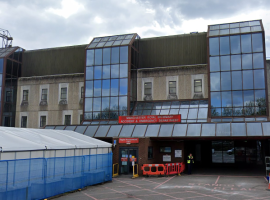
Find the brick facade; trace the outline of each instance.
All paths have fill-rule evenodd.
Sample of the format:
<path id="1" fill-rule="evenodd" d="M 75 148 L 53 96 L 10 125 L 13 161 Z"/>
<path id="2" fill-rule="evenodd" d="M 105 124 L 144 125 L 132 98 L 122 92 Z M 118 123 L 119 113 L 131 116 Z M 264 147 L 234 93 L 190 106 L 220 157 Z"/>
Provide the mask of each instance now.
<path id="1" fill-rule="evenodd" d="M 138 149 L 138 155 L 139 175 L 142 175 L 142 170 L 139 168 L 144 164 L 164 164 L 168 162 L 163 162 L 163 155 L 171 155 L 171 163 L 180 162 L 184 162 L 185 160 L 184 142 L 182 141 L 175 141 L 177 140 L 170 141 L 152 140 L 149 138 L 139 138 L 139 143 L 137 144 L 119 144 L 119 138 L 113 138 L 112 143 L 113 145 L 113 140 L 117 141 L 115 148 L 113 148 L 113 164 L 117 163 L 121 164 L 119 162 L 120 150 L 119 152 L 120 147 L 137 147 Z M 171 147 L 171 153 L 161 153 L 160 151 L 160 147 Z M 149 145 L 153 147 L 153 159 L 148 159 L 148 149 Z M 182 158 L 175 158 L 175 150 L 182 150 Z"/>

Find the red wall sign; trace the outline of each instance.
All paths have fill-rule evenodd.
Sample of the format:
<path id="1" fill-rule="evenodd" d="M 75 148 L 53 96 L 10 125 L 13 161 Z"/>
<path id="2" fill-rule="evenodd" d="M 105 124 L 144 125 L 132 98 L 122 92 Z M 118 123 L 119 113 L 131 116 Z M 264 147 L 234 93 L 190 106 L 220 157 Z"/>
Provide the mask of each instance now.
<path id="1" fill-rule="evenodd" d="M 139 138 L 119 138 L 119 143 L 130 143 L 128 144 L 133 143 L 139 143 Z"/>
<path id="2" fill-rule="evenodd" d="M 137 162 L 137 158 L 130 158 L 130 162 L 135 161 L 133 162 Z"/>
<path id="3" fill-rule="evenodd" d="M 181 115 L 142 115 L 140 116 L 119 116 L 118 118 L 118 122 L 123 124 L 134 123 L 170 123 L 181 122 Z"/>
<path id="4" fill-rule="evenodd" d="M 122 157 L 121 160 L 123 162 L 127 162 L 128 160 L 128 158 L 124 157 Z"/>

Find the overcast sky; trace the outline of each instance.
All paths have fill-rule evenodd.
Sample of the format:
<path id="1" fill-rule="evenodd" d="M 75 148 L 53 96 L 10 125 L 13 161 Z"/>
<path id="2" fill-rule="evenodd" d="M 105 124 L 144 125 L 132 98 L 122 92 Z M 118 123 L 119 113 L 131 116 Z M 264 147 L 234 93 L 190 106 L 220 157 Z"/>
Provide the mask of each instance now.
<path id="1" fill-rule="evenodd" d="M 62 46 L 85 44 L 89 43 L 93 37 L 131 33 L 138 33 L 142 38 L 180 34 L 196 31 L 203 32 L 207 31 L 207 25 L 213 24 L 262 19 L 266 35 L 266 41 L 267 57 L 270 57 L 270 0 L 166 0 L 0 0 L 0 7 L 1 23 L 0 28 L 8 30 L 13 38 L 13 46 L 19 46 L 27 50 L 38 49 Z"/>

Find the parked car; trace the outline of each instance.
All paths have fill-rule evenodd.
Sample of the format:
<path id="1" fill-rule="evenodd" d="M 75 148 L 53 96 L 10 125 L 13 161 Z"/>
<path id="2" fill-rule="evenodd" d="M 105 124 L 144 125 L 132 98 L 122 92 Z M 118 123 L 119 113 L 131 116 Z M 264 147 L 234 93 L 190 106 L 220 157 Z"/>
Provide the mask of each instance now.
<path id="1" fill-rule="evenodd" d="M 230 154 L 234 154 L 234 148 L 233 148 L 229 150 L 227 150 L 227 154 L 232 155 Z"/>

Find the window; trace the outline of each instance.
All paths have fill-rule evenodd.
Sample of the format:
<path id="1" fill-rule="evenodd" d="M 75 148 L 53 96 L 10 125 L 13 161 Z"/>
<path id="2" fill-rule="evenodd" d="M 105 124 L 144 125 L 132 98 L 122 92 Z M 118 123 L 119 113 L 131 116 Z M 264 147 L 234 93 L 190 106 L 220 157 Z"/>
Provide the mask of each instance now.
<path id="1" fill-rule="evenodd" d="M 27 90 L 23 90 L 23 101 L 28 101 L 28 95 L 29 91 Z"/>
<path id="2" fill-rule="evenodd" d="M 195 93 L 199 93 L 202 92 L 202 79 L 196 79 L 198 80 L 194 80 L 194 91 Z"/>
<path id="3" fill-rule="evenodd" d="M 169 94 L 176 95 L 176 81 L 169 81 Z"/>
<path id="4" fill-rule="evenodd" d="M 61 100 L 66 100 L 67 98 L 67 87 L 63 88 L 61 88 L 61 97 L 60 95 Z"/>
<path id="5" fill-rule="evenodd" d="M 44 127 L 46 124 L 46 116 L 40 116 L 40 127 Z"/>
<path id="6" fill-rule="evenodd" d="M 64 125 L 71 125 L 71 115 L 65 115 L 65 120 Z"/>
<path id="7" fill-rule="evenodd" d="M 9 127 L 11 126 L 11 117 L 9 117 L 5 116 L 4 119 L 4 126 Z"/>
<path id="8" fill-rule="evenodd" d="M 153 159 L 153 147 L 148 147 L 148 159 Z"/>
<path id="9" fill-rule="evenodd" d="M 26 128 L 27 126 L 27 116 L 22 116 L 21 119 L 21 126 L 22 128 Z"/>
<path id="10" fill-rule="evenodd" d="M 6 91 L 6 102 L 11 102 L 11 93 L 12 95 L 11 91 Z"/>
<path id="11" fill-rule="evenodd" d="M 49 90 L 45 89 L 42 89 L 41 100 L 47 101 L 47 91 Z"/>
<path id="12" fill-rule="evenodd" d="M 83 115 L 81 113 L 80 118 L 80 125 L 82 123 L 83 119 Z"/>
<path id="13" fill-rule="evenodd" d="M 160 147 L 160 152 L 163 153 L 171 153 L 171 147 Z"/>
<path id="14" fill-rule="evenodd" d="M 144 84 L 144 95 L 152 95 L 152 82 L 147 82 L 145 83 Z"/>
<path id="15" fill-rule="evenodd" d="M 81 98 L 85 97 L 84 96 L 84 87 L 81 87 Z"/>

